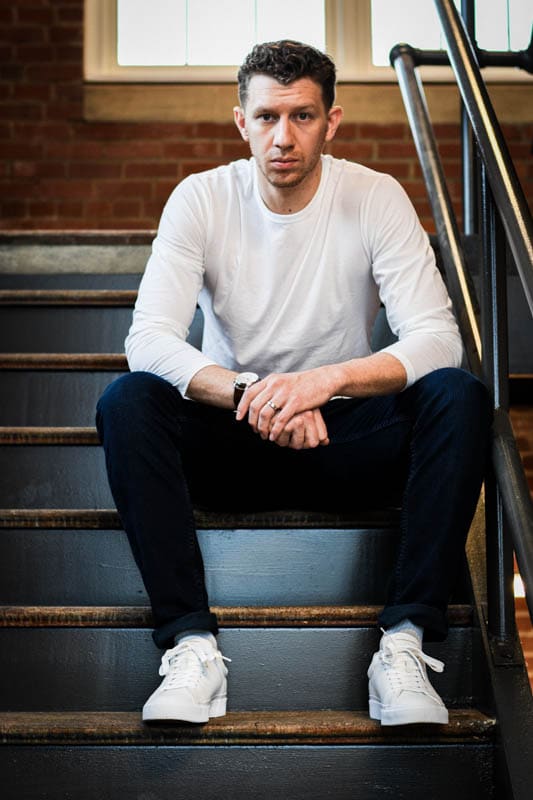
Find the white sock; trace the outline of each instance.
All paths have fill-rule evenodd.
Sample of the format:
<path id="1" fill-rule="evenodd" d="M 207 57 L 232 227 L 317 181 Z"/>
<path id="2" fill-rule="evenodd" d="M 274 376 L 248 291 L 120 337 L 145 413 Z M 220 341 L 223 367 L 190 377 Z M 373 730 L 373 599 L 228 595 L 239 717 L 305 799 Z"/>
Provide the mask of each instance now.
<path id="1" fill-rule="evenodd" d="M 174 644 L 177 645 L 189 639 L 203 640 L 207 644 L 217 650 L 217 645 L 215 637 L 211 632 L 203 630 L 188 630 L 174 636 Z"/>
<path id="2" fill-rule="evenodd" d="M 423 627 L 416 625 L 410 619 L 406 618 L 398 623 L 386 629 L 387 634 L 393 634 L 403 632 L 409 633 L 417 638 L 420 648 L 422 648 L 423 632 L 424 632 Z"/>

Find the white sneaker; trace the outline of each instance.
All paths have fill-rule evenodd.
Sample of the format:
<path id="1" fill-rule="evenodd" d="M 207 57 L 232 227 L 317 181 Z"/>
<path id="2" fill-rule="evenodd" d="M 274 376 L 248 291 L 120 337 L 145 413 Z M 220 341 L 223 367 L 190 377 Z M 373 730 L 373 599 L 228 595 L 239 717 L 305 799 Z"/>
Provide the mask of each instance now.
<path id="1" fill-rule="evenodd" d="M 226 712 L 227 692 L 227 669 L 223 661 L 231 661 L 221 654 L 217 647 L 215 638 L 197 637 L 191 636 L 173 648 L 166 651 L 162 658 L 159 674 L 165 678 L 156 691 L 148 699 L 143 708 L 142 721 L 171 720 L 201 723 L 206 722 L 212 717 L 224 716 Z"/>
<path id="2" fill-rule="evenodd" d="M 380 720 L 382 725 L 397 725 L 417 723 L 429 723 L 448 724 L 448 711 L 427 677 L 426 664 L 436 672 L 442 672 L 445 666 L 442 662 L 423 653 L 416 637 L 406 632 L 390 634 L 384 631 L 379 650 L 374 655 L 368 671 L 369 683 L 369 712 L 372 719 Z"/>

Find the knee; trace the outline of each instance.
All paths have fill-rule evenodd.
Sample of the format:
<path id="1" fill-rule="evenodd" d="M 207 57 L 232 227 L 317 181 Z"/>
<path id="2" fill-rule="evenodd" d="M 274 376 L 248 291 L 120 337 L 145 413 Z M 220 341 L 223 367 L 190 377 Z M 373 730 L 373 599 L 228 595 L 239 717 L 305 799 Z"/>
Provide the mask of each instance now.
<path id="1" fill-rule="evenodd" d="M 157 404 L 158 398 L 163 396 L 167 393 L 179 394 L 167 381 L 151 373 L 145 372 L 133 372 L 122 375 L 108 386 L 98 401 L 96 409 L 96 424 L 100 431 L 106 423 L 112 421 L 114 425 L 123 423 L 131 424 L 138 415 L 143 415 L 150 404 Z"/>
<path id="2" fill-rule="evenodd" d="M 489 428 L 492 420 L 492 406 L 489 392 L 483 382 L 466 370 L 455 368 L 444 368 L 433 372 L 421 379 L 425 383 L 424 392 L 429 392 L 430 396 L 438 400 L 439 404 L 448 409 L 450 413 L 458 417 L 471 420 L 477 428 Z"/>

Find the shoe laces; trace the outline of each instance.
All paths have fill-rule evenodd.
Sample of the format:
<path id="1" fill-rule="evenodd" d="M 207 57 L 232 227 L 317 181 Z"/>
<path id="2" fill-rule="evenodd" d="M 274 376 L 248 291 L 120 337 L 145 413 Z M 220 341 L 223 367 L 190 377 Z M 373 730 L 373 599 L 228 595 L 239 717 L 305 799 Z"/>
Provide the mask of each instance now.
<path id="1" fill-rule="evenodd" d="M 389 634 L 382 629 L 384 636 L 380 649 L 380 654 L 382 662 L 387 669 L 387 673 L 393 687 L 399 691 L 414 691 L 427 693 L 428 680 L 425 665 L 429 666 L 433 671 L 440 673 L 444 671 L 444 662 L 426 655 L 414 641 L 400 634 Z"/>
<path id="2" fill-rule="evenodd" d="M 159 670 L 160 676 L 166 677 L 164 688 L 166 690 L 172 689 L 191 688 L 195 687 L 206 673 L 207 664 L 218 660 L 231 662 L 231 659 L 224 656 L 218 650 L 212 649 L 210 653 L 187 642 L 184 642 L 164 652 Z"/>

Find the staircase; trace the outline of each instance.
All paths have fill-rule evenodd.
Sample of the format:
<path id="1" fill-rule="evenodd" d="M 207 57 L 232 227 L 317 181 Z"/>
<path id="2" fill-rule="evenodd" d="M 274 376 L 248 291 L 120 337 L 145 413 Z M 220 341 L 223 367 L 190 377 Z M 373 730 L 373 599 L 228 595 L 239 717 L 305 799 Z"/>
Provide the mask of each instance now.
<path id="1" fill-rule="evenodd" d="M 0 769 L 3 800 L 84 800 L 218 798 L 298 800 L 404 798 L 411 800 L 495 800 L 506 797 L 498 754 L 498 725 L 492 713 L 476 606 L 467 566 L 450 608 L 451 631 L 446 643 L 427 646 L 427 653 L 446 662 L 446 671 L 431 678 L 451 711 L 449 726 L 412 726 L 384 729 L 368 718 L 366 670 L 380 638 L 375 619 L 384 600 L 397 540 L 398 509 L 387 506 L 350 514 L 296 512 L 238 513 L 196 512 L 209 594 L 221 622 L 220 648 L 230 659 L 228 715 L 203 725 L 142 725 L 141 704 L 158 683 L 159 654 L 152 642 L 147 598 L 108 490 L 103 456 L 93 425 L 95 403 L 107 384 L 127 368 L 122 348 L 140 275 L 78 274 L 75 260 L 68 274 L 0 275 L 1 330 L 0 463 L 2 482 L 0 501 Z M 475 541 L 483 534 L 479 515 L 471 534 Z M 190 334 L 198 342 L 198 326 Z"/>

